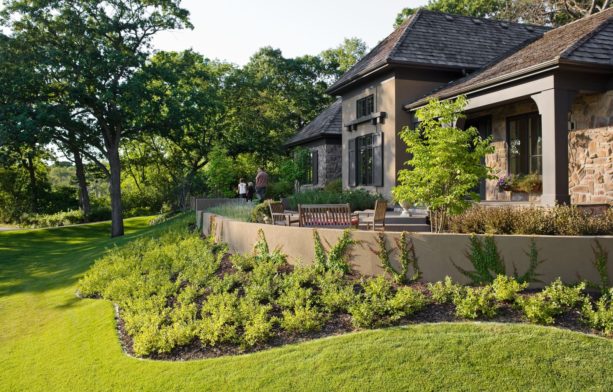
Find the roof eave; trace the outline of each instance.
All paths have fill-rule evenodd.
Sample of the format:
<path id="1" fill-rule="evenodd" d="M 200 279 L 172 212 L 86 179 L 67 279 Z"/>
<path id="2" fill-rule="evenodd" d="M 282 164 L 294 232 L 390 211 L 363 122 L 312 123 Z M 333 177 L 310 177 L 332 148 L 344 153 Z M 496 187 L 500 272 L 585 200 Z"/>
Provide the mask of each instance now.
<path id="1" fill-rule="evenodd" d="M 289 148 L 308 143 L 318 140 L 322 139 L 331 138 L 342 138 L 342 134 L 338 133 L 322 133 L 310 137 L 293 141 L 288 142 L 284 144 L 284 147 Z"/>
<path id="2" fill-rule="evenodd" d="M 523 79 L 545 72 L 555 69 L 559 67 L 560 60 L 557 58 L 522 70 L 510 73 L 484 81 L 449 95 L 443 95 L 435 98 L 442 100 L 452 99 L 462 95 L 473 94 L 481 91 L 517 81 Z M 430 96 L 417 101 L 404 105 L 404 109 L 410 111 L 416 110 L 426 105 L 430 101 Z"/>

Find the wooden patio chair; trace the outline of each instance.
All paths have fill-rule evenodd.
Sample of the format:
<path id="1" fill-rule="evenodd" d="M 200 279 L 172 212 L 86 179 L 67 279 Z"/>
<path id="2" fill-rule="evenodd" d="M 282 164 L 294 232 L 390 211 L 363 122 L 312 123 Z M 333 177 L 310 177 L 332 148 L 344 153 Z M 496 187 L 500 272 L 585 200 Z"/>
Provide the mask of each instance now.
<path id="1" fill-rule="evenodd" d="M 376 200 L 375 206 L 373 215 L 365 218 L 362 223 L 366 224 L 367 230 L 371 230 L 371 225 L 373 231 L 385 231 L 385 219 L 387 208 L 387 201 L 383 200 Z"/>
<path id="2" fill-rule="evenodd" d="M 292 213 L 285 211 L 285 208 L 282 202 L 270 202 L 269 204 L 271 219 L 273 225 L 283 225 L 290 226 L 294 223 L 299 223 L 299 218 L 292 218 Z"/>

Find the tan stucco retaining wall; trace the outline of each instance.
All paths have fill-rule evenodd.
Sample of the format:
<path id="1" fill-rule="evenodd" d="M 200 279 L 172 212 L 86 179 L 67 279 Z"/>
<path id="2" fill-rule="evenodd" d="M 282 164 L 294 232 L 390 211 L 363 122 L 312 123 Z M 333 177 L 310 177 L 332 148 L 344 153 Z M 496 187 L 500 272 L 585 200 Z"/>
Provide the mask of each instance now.
<path id="1" fill-rule="evenodd" d="M 495 236 L 498 248 L 505 261 L 508 273 L 512 274 L 515 266 L 520 274 L 524 273 L 528 267 L 529 260 L 525 253 L 529 250 L 531 238 L 535 238 L 540 258 L 545 261 L 537 270 L 543 282 L 548 283 L 560 277 L 567 283 L 577 282 L 580 277 L 596 282 L 599 276 L 592 263 L 594 259 L 592 248 L 596 239 L 609 253 L 609 278 L 613 281 L 613 236 L 596 237 L 530 236 Z M 251 252 L 253 245 L 257 240 L 258 231 L 262 229 L 271 248 L 279 247 L 288 257 L 290 264 L 310 264 L 314 258 L 313 230 L 308 228 L 275 226 L 234 221 L 207 213 L 199 212 L 202 216 L 202 233 L 208 236 L 212 218 L 216 222 L 215 226 L 217 239 L 228 244 L 232 252 L 243 253 Z M 447 275 L 462 283 L 470 283 L 453 265 L 452 261 L 464 269 L 473 270 L 465 255 L 469 242 L 469 235 L 457 234 L 444 234 L 416 233 L 411 235 L 424 281 L 431 282 L 442 280 Z M 383 274 L 379 259 L 370 249 L 377 249 L 375 232 L 355 231 L 351 234 L 354 239 L 361 241 L 361 245 L 353 247 L 351 261 L 353 268 L 365 275 Z M 329 229 L 317 229 L 324 243 L 335 244 L 343 230 Z M 385 233 L 389 248 L 396 249 L 396 240 L 400 238 L 400 233 Z M 397 263 L 398 253 L 394 251 L 392 263 Z M 540 287 L 542 283 L 533 283 L 531 287 Z"/>

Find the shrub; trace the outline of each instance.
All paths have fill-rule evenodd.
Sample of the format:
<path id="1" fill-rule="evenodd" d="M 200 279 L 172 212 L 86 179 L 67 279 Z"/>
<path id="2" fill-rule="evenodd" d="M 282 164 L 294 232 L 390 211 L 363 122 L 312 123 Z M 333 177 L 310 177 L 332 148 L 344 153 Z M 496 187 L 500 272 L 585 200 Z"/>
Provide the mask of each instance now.
<path id="1" fill-rule="evenodd" d="M 513 278 L 502 275 L 498 275 L 492 284 L 492 289 L 493 289 L 496 300 L 503 302 L 514 302 L 517 297 L 517 294 L 523 290 L 528 287 L 528 283 L 520 283 Z"/>
<path id="2" fill-rule="evenodd" d="M 272 310 L 272 305 L 263 305 L 249 297 L 245 297 L 241 299 L 239 306 L 239 312 L 243 329 L 243 333 L 241 337 L 242 345 L 249 347 L 251 347 L 264 342 L 270 337 L 275 320 L 270 317 L 268 313 Z"/>
<path id="3" fill-rule="evenodd" d="M 342 180 L 343 179 L 339 178 L 334 180 L 328 181 L 324 187 L 324 191 L 326 192 L 335 193 L 342 193 L 343 189 L 342 188 Z"/>
<path id="4" fill-rule="evenodd" d="M 605 335 L 609 335 L 613 336 L 613 288 L 610 288 L 607 294 L 601 296 L 601 297 L 596 303 L 596 307 L 594 308 L 589 300 L 586 298 L 581 310 L 583 321 L 592 328 L 603 331 Z"/>
<path id="5" fill-rule="evenodd" d="M 390 318 L 392 321 L 396 321 L 411 315 L 425 307 L 428 303 L 427 297 L 422 293 L 410 287 L 399 287 L 394 296 L 388 302 L 391 314 Z"/>
<path id="6" fill-rule="evenodd" d="M 380 276 L 379 277 L 363 280 L 362 284 L 364 291 L 348 309 L 352 317 L 352 322 L 356 327 L 363 328 L 368 328 L 386 325 L 388 321 L 386 317 L 388 309 L 388 301 L 392 296 L 392 288 L 390 283 L 384 278 Z"/>
<path id="7" fill-rule="evenodd" d="M 252 210 L 251 213 L 250 221 L 256 223 L 264 223 L 269 222 L 271 218 L 270 211 L 270 200 L 266 200 L 256 205 Z"/>
<path id="8" fill-rule="evenodd" d="M 292 309 L 297 307 L 310 305 L 312 301 L 313 295 L 313 290 L 310 288 L 306 288 L 295 285 L 292 285 L 285 288 L 277 299 L 276 303 L 281 306 L 288 309 Z"/>
<path id="9" fill-rule="evenodd" d="M 583 302 L 585 298 L 583 294 L 585 287 L 584 283 L 572 287 L 564 285 L 559 278 L 546 287 L 538 294 L 531 296 L 517 298 L 517 302 L 530 322 L 542 324 L 553 324 L 556 317 L 566 311 L 573 309 Z"/>
<path id="10" fill-rule="evenodd" d="M 400 264 L 400 271 L 397 271 L 392 264 L 390 258 L 393 250 L 388 249 L 384 233 L 379 233 L 377 237 L 378 250 L 370 249 L 376 255 L 377 255 L 381 263 L 382 268 L 392 277 L 393 281 L 399 284 L 406 284 L 412 281 L 418 280 L 421 276 L 421 272 L 418 265 L 413 242 L 412 239 L 407 240 L 407 233 L 402 231 L 400 239 L 396 241 L 400 252 L 399 262 Z M 413 273 L 410 279 L 407 275 L 411 266 L 413 266 Z"/>
<path id="11" fill-rule="evenodd" d="M 295 307 L 292 311 L 288 310 L 282 311 L 283 317 L 281 321 L 281 327 L 285 330 L 291 333 L 295 333 L 317 331 L 321 329 L 326 321 L 326 316 L 322 313 L 314 306 L 308 304 Z"/>
<path id="12" fill-rule="evenodd" d="M 244 286 L 245 294 L 253 297 L 260 301 L 271 301 L 275 296 L 280 285 L 280 278 L 277 265 L 270 263 L 258 263 L 252 271 L 247 274 L 247 281 Z"/>
<path id="13" fill-rule="evenodd" d="M 467 288 L 461 293 L 454 296 L 453 302 L 456 307 L 456 314 L 460 317 L 471 319 L 477 318 L 480 316 L 488 318 L 492 318 L 496 315 L 498 306 L 496 302 L 494 291 L 491 286 L 487 286 L 480 288 Z"/>
<path id="14" fill-rule="evenodd" d="M 453 298 L 464 290 L 464 287 L 458 284 L 454 284 L 449 276 L 446 276 L 443 282 L 440 281 L 435 283 L 428 283 L 427 287 L 431 294 L 432 300 L 436 303 L 441 304 L 448 303 L 452 302 Z"/>
<path id="15" fill-rule="evenodd" d="M 449 225 L 449 230 L 453 232 L 483 234 L 515 234 L 538 235 L 608 235 L 613 234 L 613 209 L 609 209 L 601 214 L 593 214 L 574 206 L 563 205 L 550 208 L 534 207 L 501 207 L 491 208 L 475 205 L 461 214 L 450 218 Z"/>
<path id="16" fill-rule="evenodd" d="M 328 271 L 318 277 L 317 283 L 319 288 L 319 300 L 323 309 L 329 313 L 342 312 L 346 311 L 353 302 L 355 298 L 353 287 L 345 282 L 341 273 L 334 271 Z"/>
<path id="17" fill-rule="evenodd" d="M 208 297 L 206 302 L 203 303 L 201 311 L 202 319 L 199 324 L 198 335 L 202 343 L 206 345 L 214 346 L 220 343 L 235 343 L 239 338 L 237 329 L 239 320 L 238 303 L 238 296 L 234 293 L 222 293 L 220 294 L 213 294 Z"/>

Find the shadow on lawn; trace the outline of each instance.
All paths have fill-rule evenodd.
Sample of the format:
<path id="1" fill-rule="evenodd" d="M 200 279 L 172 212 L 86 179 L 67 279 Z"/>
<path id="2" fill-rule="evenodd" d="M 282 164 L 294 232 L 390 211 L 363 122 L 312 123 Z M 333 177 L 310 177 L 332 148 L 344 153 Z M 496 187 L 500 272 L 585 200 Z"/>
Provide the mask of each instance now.
<path id="1" fill-rule="evenodd" d="M 113 246 L 122 244 L 143 234 L 148 231 L 148 219 L 139 218 L 135 220 L 126 220 L 126 236 L 115 239 L 109 238 L 110 228 L 109 222 L 80 226 L 53 229 L 4 232 L 0 233 L 0 297 L 24 292 L 41 292 L 52 289 L 69 286 L 75 283 L 96 259 L 107 249 Z"/>

